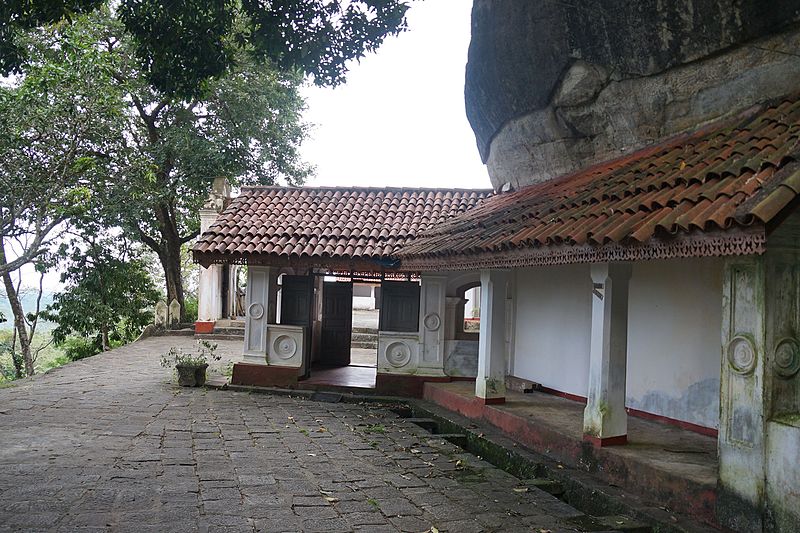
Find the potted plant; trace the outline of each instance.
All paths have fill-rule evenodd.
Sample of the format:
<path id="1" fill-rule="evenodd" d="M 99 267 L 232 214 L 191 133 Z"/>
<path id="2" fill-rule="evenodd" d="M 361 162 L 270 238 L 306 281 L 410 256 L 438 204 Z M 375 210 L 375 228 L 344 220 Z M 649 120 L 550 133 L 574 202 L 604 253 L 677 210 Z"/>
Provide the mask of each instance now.
<path id="1" fill-rule="evenodd" d="M 204 385 L 206 380 L 206 371 L 209 365 L 209 360 L 219 361 L 222 358 L 216 352 L 217 344 L 213 344 L 205 340 L 199 340 L 198 343 L 197 353 L 188 353 L 179 348 L 173 347 L 165 354 L 161 358 L 161 366 L 166 367 L 174 366 L 178 374 L 178 379 L 179 385 L 186 387 L 199 387 Z"/>

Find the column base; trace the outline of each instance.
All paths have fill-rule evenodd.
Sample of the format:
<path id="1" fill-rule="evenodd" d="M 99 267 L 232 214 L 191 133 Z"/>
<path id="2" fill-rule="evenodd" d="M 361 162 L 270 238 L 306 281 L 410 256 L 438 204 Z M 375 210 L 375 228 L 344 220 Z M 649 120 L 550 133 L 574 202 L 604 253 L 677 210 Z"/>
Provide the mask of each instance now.
<path id="1" fill-rule="evenodd" d="M 627 444 L 627 435 L 623 435 L 610 437 L 598 437 L 584 434 L 583 439 L 586 442 L 590 442 L 594 447 L 598 448 L 610 446 L 624 445 Z"/>
<path id="2" fill-rule="evenodd" d="M 282 387 L 293 388 L 297 386 L 299 368 L 274 366 L 263 364 L 253 364 L 245 362 L 238 362 L 234 364 L 231 380 L 231 385 L 265 386 L 263 387 Z"/>
<path id="3" fill-rule="evenodd" d="M 244 354 L 242 358 L 244 363 L 256 365 L 264 365 L 264 366 L 268 365 L 267 358 L 266 360 L 266 355 L 260 355 Z"/>
<path id="4" fill-rule="evenodd" d="M 446 376 L 425 376 L 382 373 L 378 372 L 376 376 L 376 391 L 382 395 L 401 396 L 419 398 L 423 397 L 424 385 L 427 382 L 449 382 L 450 378 Z"/>
<path id="5" fill-rule="evenodd" d="M 213 333 L 214 328 L 215 324 L 215 321 L 195 321 L 195 334 L 208 334 Z"/>
<path id="6" fill-rule="evenodd" d="M 478 402 L 484 405 L 496 405 L 503 404 L 507 401 L 505 397 L 501 397 L 483 398 L 476 396 Z"/>

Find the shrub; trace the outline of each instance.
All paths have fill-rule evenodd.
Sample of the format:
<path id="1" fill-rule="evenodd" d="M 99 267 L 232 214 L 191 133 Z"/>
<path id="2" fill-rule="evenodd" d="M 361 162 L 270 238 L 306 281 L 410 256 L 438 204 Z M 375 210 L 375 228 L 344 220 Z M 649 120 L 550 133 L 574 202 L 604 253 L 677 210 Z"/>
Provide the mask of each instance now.
<path id="1" fill-rule="evenodd" d="M 69 337 L 63 341 L 62 345 L 64 352 L 64 356 L 70 361 L 75 361 L 96 355 L 102 351 L 100 345 L 96 340 L 83 337 Z"/>

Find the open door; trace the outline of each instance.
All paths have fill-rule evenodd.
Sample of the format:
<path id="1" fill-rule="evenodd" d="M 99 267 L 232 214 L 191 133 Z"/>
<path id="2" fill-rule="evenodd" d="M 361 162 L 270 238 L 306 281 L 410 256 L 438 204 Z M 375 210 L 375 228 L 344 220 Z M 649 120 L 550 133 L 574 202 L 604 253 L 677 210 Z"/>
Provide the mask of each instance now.
<path id="1" fill-rule="evenodd" d="M 350 364 L 352 324 L 353 283 L 335 282 L 323 282 L 321 345 L 321 353 L 320 362 L 325 365 L 336 366 L 346 366 Z"/>
<path id="2" fill-rule="evenodd" d="M 302 377 L 310 376 L 311 356 L 311 334 L 314 305 L 314 276 L 301 276 L 283 275 L 281 289 L 281 303 L 280 324 L 284 325 L 301 326 L 305 329 L 306 342 L 304 342 L 303 364 L 304 372 Z"/>

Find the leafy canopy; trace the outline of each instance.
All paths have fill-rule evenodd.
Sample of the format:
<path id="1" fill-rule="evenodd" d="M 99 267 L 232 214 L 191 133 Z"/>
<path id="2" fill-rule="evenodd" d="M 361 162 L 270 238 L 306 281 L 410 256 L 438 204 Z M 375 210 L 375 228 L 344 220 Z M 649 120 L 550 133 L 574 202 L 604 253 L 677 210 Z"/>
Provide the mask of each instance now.
<path id="1" fill-rule="evenodd" d="M 145 263 L 132 255 L 138 255 L 125 240 L 110 236 L 97 238 L 93 232 L 98 228 L 90 226 L 91 232 L 62 245 L 59 251 L 60 261 L 64 267 L 60 280 L 65 286 L 64 290 L 54 295 L 52 304 L 42 313 L 42 318 L 56 322 L 57 326 L 51 333 L 56 344 L 64 344 L 73 335 L 93 339 L 96 349 L 108 349 L 112 343 L 127 342 L 134 340 L 151 320 L 151 309 L 160 296 L 147 272 Z"/>
<path id="2" fill-rule="evenodd" d="M 110 1 L 126 30 L 134 39 L 135 54 L 149 82 L 162 93 L 185 98 L 197 97 L 205 90 L 205 82 L 221 76 L 235 67 L 238 61 L 236 50 L 246 50 L 251 59 L 271 62 L 286 70 L 297 69 L 313 78 L 318 85 L 334 86 L 344 81 L 348 61 L 361 58 L 381 45 L 386 36 L 395 35 L 406 29 L 407 0 L 122 0 L 118 3 Z M 26 60 L 24 49 L 14 41 L 20 31 L 92 11 L 109 3 L 98 0 L 11 0 L 0 7 L 0 73 L 18 72 Z"/>
<path id="3" fill-rule="evenodd" d="M 16 259 L 0 260 L 0 274 L 13 271 L 25 263 L 36 260 L 46 249 L 54 229 L 67 219 L 83 211 L 91 198 L 92 184 L 108 175 L 115 150 L 121 145 L 119 136 L 123 119 L 121 103 L 123 97 L 107 71 L 97 68 L 99 51 L 87 39 L 77 39 L 67 42 L 59 41 L 52 32 L 34 31 L 24 36 L 25 47 L 31 59 L 25 76 L 12 85 L 0 86 L 0 188 L 0 238 L 17 243 L 23 252 Z"/>

